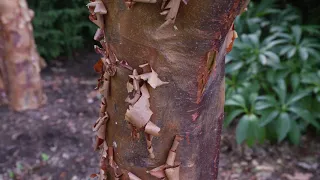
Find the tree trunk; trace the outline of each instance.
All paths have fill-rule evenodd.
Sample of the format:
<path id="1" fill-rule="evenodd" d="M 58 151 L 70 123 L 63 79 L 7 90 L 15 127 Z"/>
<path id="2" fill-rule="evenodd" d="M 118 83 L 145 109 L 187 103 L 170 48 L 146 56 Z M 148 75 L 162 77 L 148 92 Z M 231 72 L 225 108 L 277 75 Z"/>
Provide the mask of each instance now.
<path id="1" fill-rule="evenodd" d="M 0 43 L 4 44 L 3 49 L 0 53 L 0 71 L 2 80 L 8 96 L 10 106 L 15 110 L 20 111 L 28 109 L 33 109 L 37 108 L 44 103 L 43 98 L 44 96 L 42 92 L 39 63 L 40 61 L 40 56 L 38 55 L 33 37 L 33 33 L 31 21 L 33 15 L 33 11 L 29 9 L 25 0 L 0 0 L 0 27 L 2 28 L 0 33 L 4 39 L 0 39 Z"/>
<path id="2" fill-rule="evenodd" d="M 1 71 L 0 73 L 0 106 L 3 105 L 7 104 L 8 102 L 8 101 L 5 90 L 4 83 L 1 76 Z"/>
<path id="3" fill-rule="evenodd" d="M 99 70 L 99 62 L 94 69 L 101 74 L 100 87 L 103 97 L 101 113 L 107 105 L 107 112 L 101 114 L 94 128 L 98 125 L 101 119 L 106 118 L 106 136 L 100 135 L 98 130 L 98 141 L 96 147 L 102 149 L 101 170 L 100 179 L 129 179 L 134 179 L 132 173 L 144 180 L 151 180 L 160 178 L 188 180 L 208 180 L 217 178 L 222 122 L 224 118 L 224 59 L 227 52 L 231 49 L 233 41 L 236 36 L 233 26 L 234 19 L 246 6 L 245 0 L 191 0 L 186 4 L 179 0 L 168 0 L 161 10 L 168 17 L 160 16 L 162 1 L 142 0 L 131 1 L 103 0 L 104 5 L 109 12 L 100 11 L 99 0 L 94 0 L 88 4 L 91 14 L 89 18 L 105 31 L 103 40 L 101 31 L 96 31 L 95 40 L 101 40 L 102 48 L 95 47 L 96 51 L 103 55 L 102 60 L 105 68 Z M 139 136 L 136 132 L 144 133 L 146 139 Z M 100 18 L 104 18 L 104 23 L 100 23 Z M 105 157 L 110 159 L 105 165 Z M 158 135 L 158 126 L 161 130 Z M 108 176 L 102 177 L 105 172 Z M 142 1 L 151 3 L 141 3 Z"/>
<path id="4" fill-rule="evenodd" d="M 0 106 L 8 103 L 8 99 L 7 99 L 5 90 L 4 83 L 1 71 L 4 68 L 1 68 L 3 62 L 4 48 L 4 43 L 1 42 L 4 42 L 3 35 L 4 34 L 0 33 Z M 0 25 L 0 32 L 4 31 L 3 30 L 1 24 Z"/>

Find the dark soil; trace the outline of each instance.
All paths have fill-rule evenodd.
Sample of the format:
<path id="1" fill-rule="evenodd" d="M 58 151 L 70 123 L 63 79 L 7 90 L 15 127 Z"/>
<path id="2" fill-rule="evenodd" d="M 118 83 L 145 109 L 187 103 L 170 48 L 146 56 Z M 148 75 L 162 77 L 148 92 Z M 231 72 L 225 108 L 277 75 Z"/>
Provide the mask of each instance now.
<path id="1" fill-rule="evenodd" d="M 98 95 L 94 89 L 97 77 L 92 68 L 98 56 L 90 54 L 76 57 L 77 61 L 68 62 L 64 61 L 54 61 L 44 70 L 42 75 L 44 88 L 47 98 L 47 104 L 40 109 L 17 113 L 5 107 L 0 107 L 0 180 L 6 180 L 11 178 L 27 180 L 40 180 L 44 179 L 61 180 L 70 180 L 89 179 L 89 175 L 97 171 L 98 163 L 98 154 L 93 151 L 93 134 L 91 130 L 92 123 L 97 119 L 99 106 Z M 320 179 L 320 171 L 316 172 L 320 163 L 320 139 L 310 135 L 304 136 L 300 147 L 295 147 L 286 143 L 273 145 L 267 144 L 251 148 L 244 146 L 240 147 L 235 144 L 233 129 L 224 130 L 221 149 L 219 180 L 262 180 L 266 179 L 273 180 L 282 179 L 297 180 Z"/>

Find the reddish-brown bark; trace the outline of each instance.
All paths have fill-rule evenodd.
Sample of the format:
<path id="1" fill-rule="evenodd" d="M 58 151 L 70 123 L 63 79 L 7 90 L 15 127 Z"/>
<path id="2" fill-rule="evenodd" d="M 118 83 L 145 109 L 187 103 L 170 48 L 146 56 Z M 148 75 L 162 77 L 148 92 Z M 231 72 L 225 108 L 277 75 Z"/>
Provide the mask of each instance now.
<path id="1" fill-rule="evenodd" d="M 15 110 L 19 111 L 38 108 L 43 102 L 43 96 L 41 84 L 40 73 L 39 74 L 40 67 L 39 67 L 41 60 L 36 50 L 35 42 L 34 41 L 31 20 L 33 16 L 33 11 L 29 9 L 26 3 L 26 0 L 0 0 L 0 25 L 1 29 L 0 33 L 2 37 L 0 42 L 3 46 L 0 51 L 0 70 L 1 76 L 9 101 L 10 106 Z"/>
<path id="2" fill-rule="evenodd" d="M 2 70 L 3 72 L 3 68 L 1 68 L 3 66 L 4 50 L 4 43 L 1 42 L 4 42 L 3 35 L 4 34 L 0 33 L 0 101 L 0 105 L 7 104 L 8 102 L 5 90 L 3 76 L 1 72 Z M 0 31 L 1 33 L 2 31 L 2 27 L 0 23 Z"/>
<path id="3" fill-rule="evenodd" d="M 115 67 L 116 73 L 108 79 L 109 89 L 109 94 L 106 99 L 108 118 L 105 139 L 109 147 L 113 147 L 113 161 L 125 172 L 129 171 L 144 180 L 158 179 L 147 172 L 156 167 L 160 169 L 169 168 L 169 172 L 175 175 L 179 171 L 181 180 L 217 179 L 221 131 L 224 114 L 224 58 L 230 46 L 230 37 L 226 38 L 235 18 L 246 5 L 245 0 L 189 0 L 187 6 L 181 2 L 176 18 L 174 12 L 169 12 L 167 18 L 160 15 L 162 1 L 152 4 L 132 1 L 102 0 L 109 13 L 104 15 L 105 42 L 101 45 L 107 50 L 103 54 L 106 60 L 111 62 L 106 68 Z M 135 81 L 132 70 L 137 69 L 139 74 L 145 73 L 145 69 L 138 66 L 147 63 L 158 74 L 160 79 L 169 83 L 153 89 L 148 79 L 148 85 L 150 108 L 153 113 L 150 121 L 161 128 L 160 135 L 152 139 L 140 137 L 138 141 L 132 138 L 132 132 L 136 133 L 136 129 L 132 130 L 125 115 L 128 109 L 128 105 L 125 101 L 128 95 L 126 87 L 128 81 Z M 170 166 L 166 162 L 168 155 L 172 154 L 170 149 L 177 134 L 183 137 L 174 154 L 175 163 Z M 159 177 L 170 176 L 163 171 L 155 175 Z M 130 68 L 126 68 L 117 62 L 125 61 Z M 152 148 L 154 159 L 149 156 L 148 148 Z M 130 5 L 131 9 L 127 9 L 125 2 Z M 112 61 L 112 56 L 116 56 L 115 61 Z M 107 171 L 114 177 L 114 173 Z M 141 133 L 146 129 L 140 129 Z M 151 135 L 145 132 L 145 136 Z"/>

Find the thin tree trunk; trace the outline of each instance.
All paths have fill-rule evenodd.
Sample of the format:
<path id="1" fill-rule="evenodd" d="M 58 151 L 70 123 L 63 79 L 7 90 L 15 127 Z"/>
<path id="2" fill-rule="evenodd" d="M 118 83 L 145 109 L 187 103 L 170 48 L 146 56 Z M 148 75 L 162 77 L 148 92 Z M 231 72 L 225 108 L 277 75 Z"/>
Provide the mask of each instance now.
<path id="1" fill-rule="evenodd" d="M 1 71 L 0 74 L 0 106 L 3 105 L 8 104 L 8 101 L 5 90 L 4 83 L 1 76 Z"/>
<path id="2" fill-rule="evenodd" d="M 39 63 L 40 61 L 40 56 L 38 55 L 33 37 L 33 33 L 31 21 L 33 15 L 33 11 L 29 9 L 25 0 L 0 0 L 0 25 L 2 28 L 0 32 L 3 38 L 0 43 L 5 45 L 1 54 L 2 60 L 0 59 L 0 68 L 1 75 L 8 97 L 10 106 L 15 110 L 19 111 L 38 108 L 43 102 L 43 98 L 44 96 L 42 92 Z"/>
<path id="3" fill-rule="evenodd" d="M 4 43 L 1 42 L 4 42 L 3 35 L 1 32 L 0 35 L 0 106 L 8 103 L 8 101 L 5 90 L 4 83 L 1 71 L 4 68 L 1 68 L 2 64 L 3 66 L 4 47 Z M 0 32 L 4 31 L 2 29 L 1 23 L 0 25 Z"/>
<path id="4" fill-rule="evenodd" d="M 107 147 L 101 147 L 104 138 L 109 150 L 105 157 L 110 157 L 105 169 L 103 155 L 100 169 L 108 174 L 110 179 L 126 179 L 132 173 L 144 180 L 151 180 L 164 177 L 170 180 L 180 179 L 185 180 L 206 180 L 217 179 L 222 122 L 224 118 L 224 60 L 226 53 L 230 50 L 236 34 L 233 30 L 233 22 L 235 18 L 245 7 L 245 0 L 191 0 L 186 4 L 179 0 L 168 0 L 169 5 L 165 4 L 162 14 L 168 13 L 167 18 L 160 15 L 162 0 L 154 4 L 129 1 L 125 1 L 131 9 L 127 9 L 124 1 L 114 0 L 102 0 L 108 12 L 98 11 L 94 4 L 89 5 L 90 17 L 100 28 L 105 30 L 105 40 L 99 38 L 99 32 L 95 35 L 95 40 L 101 40 L 103 48 L 96 48 L 103 56 L 102 60 L 105 69 L 103 83 L 100 87 L 104 96 L 102 110 L 107 106 L 106 114 L 106 136 L 98 136 L 98 146 L 106 152 Z M 149 111 L 147 102 L 134 116 L 132 112 L 137 106 L 142 107 L 140 99 L 147 97 L 142 91 L 145 86 L 150 95 L 149 102 L 152 113 L 150 121 L 156 125 L 149 129 L 150 122 L 141 122 Z M 99 24 L 100 14 L 104 14 L 104 24 Z M 176 6 L 180 7 L 175 20 L 175 10 Z M 137 102 L 133 96 L 137 94 L 141 97 Z M 169 83 L 161 83 L 154 72 L 158 74 L 161 80 Z M 158 131 L 157 126 L 161 129 L 160 135 L 156 135 Z M 96 72 L 101 72 L 96 64 Z M 135 132 L 140 131 L 140 137 Z M 100 0 L 93 0 L 96 4 Z M 129 101 L 125 102 L 129 94 Z M 151 139 L 151 135 L 158 136 Z M 136 93 L 130 97 L 131 92 Z M 176 147 L 177 141 L 181 143 Z M 134 85 L 136 80 L 139 85 Z M 103 113 L 99 118 L 104 118 Z M 145 74 L 151 70 L 151 74 Z M 172 178 L 170 173 L 175 174 Z"/>

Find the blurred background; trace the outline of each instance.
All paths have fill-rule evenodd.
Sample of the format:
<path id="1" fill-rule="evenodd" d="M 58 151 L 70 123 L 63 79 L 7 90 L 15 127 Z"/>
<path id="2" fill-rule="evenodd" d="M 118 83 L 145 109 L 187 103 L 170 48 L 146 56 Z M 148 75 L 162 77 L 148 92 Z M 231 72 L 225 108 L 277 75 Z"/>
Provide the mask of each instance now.
<path id="1" fill-rule="evenodd" d="M 280 179 L 297 180 L 320 180 L 320 144 L 319 134 L 320 130 L 320 2 L 316 0 L 252 0 L 246 12 L 236 19 L 235 28 L 239 36 L 235 41 L 233 49 L 226 59 L 226 95 L 224 128 L 221 145 L 219 180 L 276 180 Z M 98 77 L 92 67 L 99 58 L 93 51 L 93 38 L 96 28 L 94 24 L 88 20 L 87 0 L 52 1 L 28 0 L 29 7 L 35 11 L 34 26 L 34 35 L 39 53 L 46 61 L 48 65 L 42 72 L 44 90 L 47 96 L 47 104 L 40 109 L 18 113 L 10 110 L 5 106 L 0 107 L 0 180 L 15 179 L 30 179 L 34 180 L 47 179 L 71 180 L 88 179 L 89 175 L 95 172 L 98 164 L 98 156 L 92 149 L 94 135 L 91 131 L 91 126 L 98 116 L 100 94 L 94 90 Z"/>

